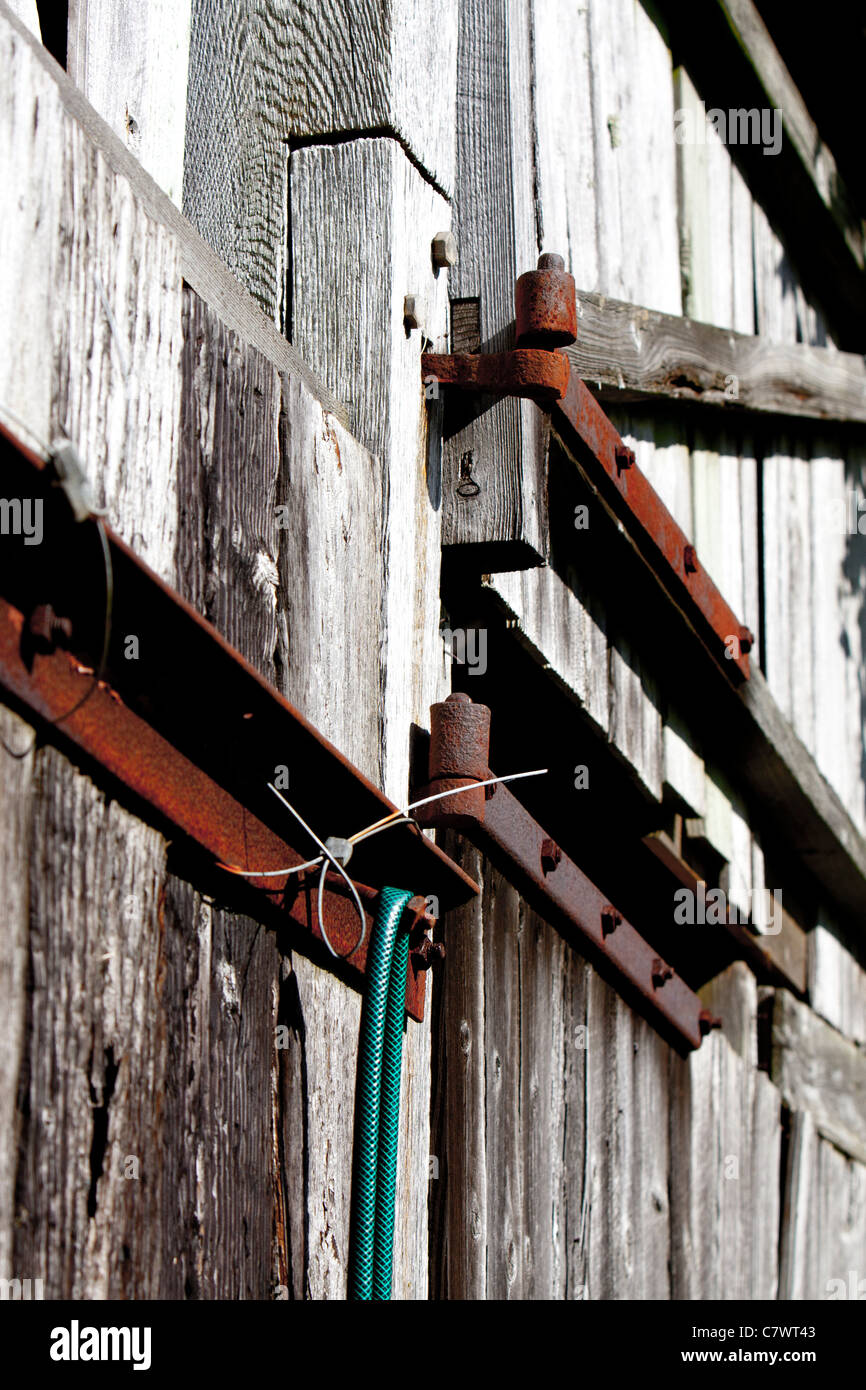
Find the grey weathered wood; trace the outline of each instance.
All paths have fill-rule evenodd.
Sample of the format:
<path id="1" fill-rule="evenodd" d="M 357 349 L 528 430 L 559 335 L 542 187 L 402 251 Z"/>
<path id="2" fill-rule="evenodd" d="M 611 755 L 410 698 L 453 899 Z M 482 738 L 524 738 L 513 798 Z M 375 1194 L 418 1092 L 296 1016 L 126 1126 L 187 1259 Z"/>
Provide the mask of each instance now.
<path id="1" fill-rule="evenodd" d="M 861 1045 L 866 1045 L 866 970 L 855 952 L 849 936 L 841 930 L 830 914 L 819 909 L 817 924 L 809 934 L 808 968 L 809 998 L 812 1008 L 842 1034 Z"/>
<path id="2" fill-rule="evenodd" d="M 785 1218 L 781 1230 L 779 1299 L 808 1300 L 863 1299 L 863 1270 L 866 1263 L 866 1166 L 847 1157 L 821 1137 L 808 1113 L 796 1110 L 791 1116 L 785 1184 Z"/>
<path id="3" fill-rule="evenodd" d="M 815 440 L 809 464 L 810 493 L 807 506 L 812 558 L 812 605 L 821 620 L 813 624 L 811 635 L 812 681 L 814 705 L 814 754 L 820 770 L 837 791 L 859 830 L 866 830 L 866 785 L 863 768 L 863 726 L 860 687 L 864 658 L 859 612 L 862 600 L 860 575 L 866 558 L 866 538 L 857 531 L 859 512 L 852 518 L 852 506 L 864 497 L 863 448 L 851 445 L 842 452 L 837 441 Z"/>
<path id="4" fill-rule="evenodd" d="M 1 920 L 2 944 L 0 951 L 0 990 L 4 1004 L 0 1016 L 0 1133 L 5 1137 L 0 1153 L 0 1278 L 27 1277 L 17 1272 L 13 1261 L 16 1173 L 21 1119 L 17 1105 L 20 1071 L 26 1037 L 29 915 L 28 882 L 22 871 L 30 856 L 33 791 L 33 729 L 10 711 L 0 707 L 0 728 L 3 796 L 0 805 L 0 887 L 6 907 Z M 35 1269 L 29 1278 L 42 1277 Z"/>
<path id="5" fill-rule="evenodd" d="M 700 996 L 706 1008 L 722 1020 L 722 1034 L 732 1049 L 753 1068 L 757 1066 L 758 1058 L 757 1033 L 757 990 L 754 976 L 746 964 L 740 961 L 735 962 L 701 988 Z"/>
<path id="6" fill-rule="evenodd" d="M 687 1061 L 671 1056 L 673 1103 L 671 1109 L 671 1296 L 682 1299 L 775 1299 L 778 1283 L 779 1190 L 777 1180 L 781 1139 L 780 1096 L 764 1074 L 755 1070 L 751 1058 L 740 1057 L 722 1034 L 712 1033 Z"/>
<path id="7" fill-rule="evenodd" d="M 861 356 L 803 342 L 777 340 L 767 327 L 757 335 L 714 327 L 694 319 L 658 312 L 580 289 L 578 342 L 566 351 L 575 370 L 607 403 L 657 399 L 701 403 L 736 413 L 747 410 L 771 414 L 859 422 L 866 420 L 866 369 Z M 737 395 L 731 394 L 735 380 Z"/>
<path id="8" fill-rule="evenodd" d="M 426 305 L 426 337 L 442 345 L 447 319 L 445 277 L 433 275 L 429 243 L 447 219 L 447 204 L 413 166 L 394 139 L 362 139 L 350 144 L 304 148 L 292 154 L 294 273 L 294 341 L 305 356 L 350 405 L 354 434 L 380 460 L 369 481 L 382 517 L 382 690 L 384 706 L 384 789 L 401 803 L 409 787 L 409 724 L 428 725 L 429 705 L 442 694 L 444 678 L 436 582 L 439 548 L 439 473 L 434 440 L 428 441 L 428 425 L 420 368 L 422 332 L 405 333 L 402 316 L 404 294 L 414 292 Z"/>
<path id="9" fill-rule="evenodd" d="M 535 267 L 538 251 L 529 156 L 533 148 L 532 95 L 534 76 L 528 69 L 530 7 L 525 0 L 459 0 L 458 87 L 454 225 L 461 258 L 451 274 L 451 297 L 479 301 L 479 338 L 484 352 L 513 347 L 514 287 L 518 275 Z M 446 403 L 442 467 L 443 545 L 470 546 L 479 570 L 513 569 L 540 564 L 547 554 L 546 475 L 547 421 L 532 403 L 509 398 L 466 403 L 455 397 Z M 466 487 L 467 469 L 479 491 Z"/>
<path id="10" fill-rule="evenodd" d="M 9 7 L 11 11 L 33 34 L 41 42 L 41 31 L 36 0 L 9 0 Z"/>
<path id="11" fill-rule="evenodd" d="M 415 0 L 316 3 L 280 0 L 195 0 L 192 11 L 184 210 L 201 233 L 248 288 L 267 314 L 282 326 L 288 251 L 287 164 L 290 146 L 300 141 L 351 139 L 365 134 L 394 135 L 437 187 L 451 193 L 454 159 L 453 114 L 457 0 L 448 0 L 434 9 Z M 418 83 L 423 73 L 424 100 L 420 102 Z"/>
<path id="12" fill-rule="evenodd" d="M 644 1020 L 635 1015 L 594 972 L 588 980 L 587 1010 L 586 1185 L 587 1282 L 589 1299 L 667 1299 L 670 1295 L 669 1135 L 660 1120 L 670 1105 L 668 1069 L 669 1048 Z"/>
<path id="13" fill-rule="evenodd" d="M 111 174 L 120 178 L 133 191 L 138 207 L 176 244 L 181 277 L 210 305 L 228 327 L 240 333 L 246 342 L 264 352 L 278 367 L 300 377 L 310 391 L 345 423 L 346 414 L 247 292 L 166 195 L 40 44 L 18 23 L 0 0 L 0 38 L 4 70 L 13 72 L 15 81 L 6 87 L 9 119 L 4 124 L 4 137 L 18 143 L 1 146 L 9 161 L 10 178 L 17 180 L 17 169 L 29 167 L 39 176 L 29 180 L 25 196 L 57 197 L 58 166 L 56 159 L 42 155 L 28 164 L 28 118 L 32 124 L 34 100 L 38 98 L 36 143 L 40 151 L 48 138 L 47 131 L 76 130 L 85 147 L 98 152 Z M 46 311 L 38 277 L 33 277 L 31 285 L 14 289 L 22 306 L 21 322 L 39 321 Z M 3 227 L 5 235 L 16 237 L 27 222 L 18 220 Z M 26 377 L 26 359 L 18 360 L 17 372 Z"/>
<path id="14" fill-rule="evenodd" d="M 821 1134 L 860 1162 L 866 1161 L 866 1057 L 861 1049 L 837 1032 L 786 991 L 777 991 L 773 1007 L 771 1076 L 790 1108 L 808 1111 Z"/>
<path id="15" fill-rule="evenodd" d="M 434 234 L 448 224 L 448 205 L 394 138 L 378 137 L 298 148 L 290 156 L 294 344 L 350 406 L 354 432 L 375 457 L 349 481 L 332 476 L 340 457 L 326 450 L 321 479 L 307 467 L 304 488 L 315 520 L 300 522 L 294 533 L 298 555 L 286 560 L 286 578 L 294 574 L 303 545 L 311 567 L 310 584 L 286 603 L 291 628 L 294 607 L 323 645 L 335 631 L 345 634 L 342 652 L 328 654 L 323 664 L 344 686 L 337 696 L 344 717 L 357 725 L 378 721 L 376 780 L 400 804 L 407 800 L 412 726 L 426 727 L 430 704 L 446 690 L 439 625 L 439 478 L 434 446 L 428 450 L 428 422 L 420 369 L 421 332 L 405 333 L 402 301 L 411 292 L 424 304 L 425 336 L 443 346 L 447 324 L 445 276 L 434 274 L 429 251 Z M 401 1297 L 426 1297 L 426 1253 L 430 1043 L 429 1022 L 407 1025 L 394 1287 Z M 321 1146 L 354 1071 L 353 1044 L 337 1054 L 328 1046 L 316 1060 L 321 1077 L 330 1076 L 330 1099 L 322 1112 Z M 312 967 L 298 963 L 302 997 L 326 1037 L 333 990 L 306 985 Z M 350 1172 L 343 1150 L 328 1150 L 329 1180 L 343 1191 Z M 337 1261 L 325 1244 L 319 1254 L 318 1289 L 338 1278 Z M 328 723 L 328 690 L 312 689 L 317 675 L 312 664 L 304 680 L 314 707 Z M 357 566 L 347 542 L 354 540 L 364 558 Z M 290 629 L 286 669 L 291 682 L 292 638 Z"/>
<path id="16" fill-rule="evenodd" d="M 190 29 L 190 0 L 166 0 L 141 6 L 115 5 L 103 0 L 70 0 L 68 24 L 67 67 L 68 75 L 175 204 L 181 205 L 184 147 L 187 110 L 187 77 Z"/>
<path id="17" fill-rule="evenodd" d="M 433 1096 L 431 1199 L 431 1296 L 442 1299 L 481 1300 L 486 1299 L 489 1210 L 488 1187 L 490 1177 L 496 1186 L 498 1175 L 488 1170 L 486 1115 L 486 1046 L 485 1023 L 484 920 L 489 901 L 489 892 L 447 917 L 445 932 L 448 964 L 437 1000 L 437 1031 L 436 1086 Z M 441 844 L 475 880 L 485 886 L 486 872 L 481 854 L 448 832 Z"/>

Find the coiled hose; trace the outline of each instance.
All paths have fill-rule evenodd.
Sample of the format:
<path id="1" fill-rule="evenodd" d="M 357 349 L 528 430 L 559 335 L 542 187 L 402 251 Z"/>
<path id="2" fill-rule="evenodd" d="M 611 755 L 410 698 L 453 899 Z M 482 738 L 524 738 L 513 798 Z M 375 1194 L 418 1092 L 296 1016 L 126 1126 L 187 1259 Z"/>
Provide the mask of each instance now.
<path id="1" fill-rule="evenodd" d="M 366 987 L 361 1020 L 356 1098 L 356 1148 L 353 1223 L 349 1277 L 350 1300 L 389 1300 L 391 1296 L 395 1197 L 402 1061 L 402 1040 L 409 933 L 399 931 L 400 919 L 412 892 L 385 887 L 381 891 L 367 959 Z"/>

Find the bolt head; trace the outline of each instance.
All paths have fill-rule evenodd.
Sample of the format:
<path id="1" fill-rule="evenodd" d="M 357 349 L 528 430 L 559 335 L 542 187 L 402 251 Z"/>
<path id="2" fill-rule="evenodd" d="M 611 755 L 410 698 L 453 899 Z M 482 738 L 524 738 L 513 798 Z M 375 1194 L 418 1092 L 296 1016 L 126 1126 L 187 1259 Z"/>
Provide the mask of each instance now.
<path id="1" fill-rule="evenodd" d="M 458 261 L 457 240 L 451 231 L 443 231 L 435 235 L 432 241 L 431 248 L 432 261 L 435 269 L 446 268 L 456 265 Z"/>
<path id="2" fill-rule="evenodd" d="M 423 324 L 423 308 L 421 299 L 413 294 L 407 294 L 404 298 L 403 316 L 404 324 L 410 330 L 420 329 Z"/>

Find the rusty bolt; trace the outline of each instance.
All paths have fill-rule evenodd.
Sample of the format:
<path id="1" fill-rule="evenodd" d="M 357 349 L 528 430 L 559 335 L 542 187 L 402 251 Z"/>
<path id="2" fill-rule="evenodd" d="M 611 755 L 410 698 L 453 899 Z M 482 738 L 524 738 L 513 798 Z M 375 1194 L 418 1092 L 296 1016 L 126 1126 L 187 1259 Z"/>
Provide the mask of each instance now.
<path id="1" fill-rule="evenodd" d="M 739 638 L 740 650 L 747 655 L 751 650 L 754 644 L 754 635 L 750 629 L 744 625 L 739 628 Z"/>
<path id="2" fill-rule="evenodd" d="M 29 632 L 38 648 L 50 653 L 59 645 L 66 645 L 72 638 L 72 624 L 70 618 L 59 618 L 50 604 L 41 604 L 34 609 L 29 618 Z"/>
<path id="3" fill-rule="evenodd" d="M 446 953 L 445 943 L 441 942 L 433 942 L 426 938 L 412 951 L 413 957 L 418 969 L 426 970 L 443 961 Z"/>
<path id="4" fill-rule="evenodd" d="M 633 467 L 635 463 L 635 454 L 633 450 L 625 445 L 620 443 L 615 448 L 615 460 L 618 472 L 624 471 Z"/>
<path id="5" fill-rule="evenodd" d="M 616 928 L 622 921 L 621 915 L 613 906 L 607 905 L 601 910 L 602 931 L 603 937 L 606 937 L 614 932 Z"/>
<path id="6" fill-rule="evenodd" d="M 653 959 L 651 972 L 653 985 L 657 988 L 661 987 L 668 980 L 673 978 L 674 972 L 672 968 L 664 963 L 658 956 Z"/>
<path id="7" fill-rule="evenodd" d="M 458 261 L 458 251 L 456 238 L 451 231 L 444 231 L 436 234 L 433 239 L 431 249 L 432 261 L 435 268 L 446 268 L 456 265 Z"/>
<path id="8" fill-rule="evenodd" d="M 709 1032 L 722 1027 L 722 1021 L 719 1017 L 712 1015 L 708 1009 L 702 1009 L 699 1014 L 699 1028 L 702 1036 L 706 1036 Z"/>
<path id="9" fill-rule="evenodd" d="M 562 852 L 558 845 L 550 838 L 545 838 L 542 842 L 540 856 L 542 869 L 545 874 L 554 870 L 562 860 Z"/>
<path id="10" fill-rule="evenodd" d="M 695 547 L 688 543 L 684 548 L 683 557 L 684 568 L 686 573 L 697 573 L 698 569 L 698 562 Z"/>

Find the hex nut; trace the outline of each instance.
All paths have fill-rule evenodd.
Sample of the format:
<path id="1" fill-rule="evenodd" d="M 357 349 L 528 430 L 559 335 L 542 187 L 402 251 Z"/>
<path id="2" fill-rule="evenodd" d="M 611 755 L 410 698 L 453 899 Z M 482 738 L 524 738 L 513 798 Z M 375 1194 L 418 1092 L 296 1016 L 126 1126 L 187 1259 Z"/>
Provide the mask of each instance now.
<path id="1" fill-rule="evenodd" d="M 446 268 L 456 265 L 458 261 L 458 252 L 456 239 L 451 231 L 443 231 L 435 235 L 432 242 L 431 251 L 434 268 Z"/>

